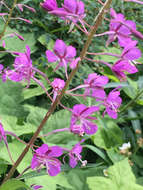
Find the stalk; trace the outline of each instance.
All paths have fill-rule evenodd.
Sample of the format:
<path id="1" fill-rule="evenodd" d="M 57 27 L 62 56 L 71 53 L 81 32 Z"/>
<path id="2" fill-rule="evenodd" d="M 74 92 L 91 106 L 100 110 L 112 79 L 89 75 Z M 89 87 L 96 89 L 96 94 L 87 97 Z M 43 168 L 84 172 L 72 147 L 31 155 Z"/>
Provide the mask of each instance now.
<path id="1" fill-rule="evenodd" d="M 112 0 L 106 0 L 105 4 L 104 5 L 101 9 L 99 13 L 95 19 L 94 21 L 94 25 L 92 26 L 91 27 L 87 37 L 87 39 L 80 54 L 81 61 L 79 62 L 78 63 L 75 69 L 73 69 L 69 76 L 68 80 L 67 80 L 65 85 L 61 92 L 61 93 L 56 99 L 49 109 L 41 123 L 28 144 L 23 151 L 5 178 L 3 182 L 3 183 L 7 181 L 12 176 L 15 171 L 17 167 L 21 162 L 31 146 L 32 146 L 39 134 L 46 122 L 51 115 L 54 111 L 56 107 L 59 103 L 61 99 L 64 95 L 72 79 L 75 75 L 79 67 L 79 66 L 83 60 L 85 56 L 89 46 L 91 43 L 95 33 L 100 25 L 101 25 L 105 11 L 107 10 L 112 2 Z"/>
<path id="2" fill-rule="evenodd" d="M 12 14 L 16 4 L 17 4 L 17 0 L 14 0 L 12 7 L 9 12 L 8 18 L 4 26 L 3 30 L 0 34 L 0 41 L 4 35 L 6 31 L 6 29 L 9 23 L 12 16 Z"/>

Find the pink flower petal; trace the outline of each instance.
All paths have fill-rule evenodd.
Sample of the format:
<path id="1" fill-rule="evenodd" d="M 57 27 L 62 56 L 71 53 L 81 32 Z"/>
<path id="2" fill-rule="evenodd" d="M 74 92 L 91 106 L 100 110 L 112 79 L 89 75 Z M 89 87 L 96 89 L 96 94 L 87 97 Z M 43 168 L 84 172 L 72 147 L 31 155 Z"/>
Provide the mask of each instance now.
<path id="1" fill-rule="evenodd" d="M 52 51 L 48 50 L 46 52 L 46 56 L 48 60 L 48 62 L 53 63 L 51 62 L 55 62 L 59 59 L 58 58 Z"/>

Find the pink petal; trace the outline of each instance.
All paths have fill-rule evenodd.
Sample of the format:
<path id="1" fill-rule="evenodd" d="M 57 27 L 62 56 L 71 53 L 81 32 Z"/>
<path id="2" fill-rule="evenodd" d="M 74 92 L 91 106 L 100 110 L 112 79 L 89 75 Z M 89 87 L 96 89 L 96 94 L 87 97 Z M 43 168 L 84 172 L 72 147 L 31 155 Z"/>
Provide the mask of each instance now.
<path id="1" fill-rule="evenodd" d="M 84 14 L 84 3 L 81 1 L 78 2 L 77 0 L 78 12 L 79 16 L 80 15 Z"/>
<path id="2" fill-rule="evenodd" d="M 88 107 L 84 110 L 82 110 L 81 116 L 84 117 L 86 117 L 93 113 L 97 111 L 99 111 L 99 107 L 95 106 L 92 106 Z"/>
<path id="3" fill-rule="evenodd" d="M 98 88 L 96 89 L 92 89 L 92 96 L 95 98 L 99 98 L 104 99 L 104 98 L 106 95 L 105 91 L 104 90 L 104 89 L 99 88 L 101 89 Z"/>
<path id="4" fill-rule="evenodd" d="M 75 0 L 64 0 L 64 8 L 68 11 L 75 14 L 76 12 L 77 5 L 77 1 Z"/>
<path id="5" fill-rule="evenodd" d="M 35 152 L 39 154 L 45 154 L 49 149 L 48 145 L 47 144 L 43 144 L 42 146 L 38 148 Z"/>
<path id="6" fill-rule="evenodd" d="M 72 168 L 75 168 L 76 164 L 77 166 L 77 161 L 75 157 L 72 155 L 71 155 L 69 159 L 69 163 Z"/>
<path id="7" fill-rule="evenodd" d="M 52 51 L 48 50 L 46 52 L 46 56 L 48 60 L 48 62 L 53 63 L 51 62 L 55 62 L 59 59 L 58 58 Z"/>
<path id="8" fill-rule="evenodd" d="M 62 155 L 63 153 L 63 151 L 61 147 L 57 146 L 53 146 L 49 148 L 50 152 L 49 154 L 48 152 L 48 157 L 58 157 Z"/>
<path id="9" fill-rule="evenodd" d="M 97 125 L 87 120 L 84 120 L 83 126 L 85 133 L 91 135 L 96 133 L 98 129 Z"/>
<path id="10" fill-rule="evenodd" d="M 54 52 L 55 52 L 57 56 L 63 57 L 65 55 L 67 46 L 66 45 L 64 42 L 64 41 L 57 39 L 59 40 L 56 40 L 54 47 Z"/>
<path id="11" fill-rule="evenodd" d="M 60 167 L 61 165 L 60 161 L 56 159 L 52 159 L 49 161 L 48 159 L 46 163 L 47 170 L 47 174 L 48 172 L 50 176 L 55 176 L 61 172 L 61 167 Z"/>
<path id="12" fill-rule="evenodd" d="M 141 55 L 142 55 L 140 50 L 137 48 L 133 48 L 129 50 L 124 56 L 126 59 L 131 60 L 135 60 L 141 57 Z"/>
<path id="13" fill-rule="evenodd" d="M 67 59 L 71 58 L 74 58 L 76 55 L 76 49 L 72 46 L 68 46 L 66 52 L 67 52 L 65 57 L 67 58 L 65 59 L 69 58 Z"/>
<path id="14" fill-rule="evenodd" d="M 38 167 L 39 166 L 39 162 L 38 162 L 36 154 L 34 154 L 31 162 L 31 168 L 34 169 Z"/>
<path id="15" fill-rule="evenodd" d="M 106 111 L 109 116 L 114 119 L 117 119 L 117 115 L 118 116 L 116 112 L 116 111 L 113 110 L 109 108 L 106 108 Z"/>

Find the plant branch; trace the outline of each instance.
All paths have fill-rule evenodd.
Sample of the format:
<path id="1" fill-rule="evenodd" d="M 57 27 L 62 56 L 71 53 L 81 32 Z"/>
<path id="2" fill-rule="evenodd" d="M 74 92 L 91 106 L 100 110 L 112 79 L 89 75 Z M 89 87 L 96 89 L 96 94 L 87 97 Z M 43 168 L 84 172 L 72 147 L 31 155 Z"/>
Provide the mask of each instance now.
<path id="1" fill-rule="evenodd" d="M 3 30 L 0 34 L 0 41 L 4 35 L 6 31 L 6 29 L 9 23 L 12 16 L 13 11 L 17 3 L 17 0 L 14 0 L 12 7 L 9 12 L 8 18 L 4 26 Z"/>
<path id="2" fill-rule="evenodd" d="M 17 167 L 21 162 L 31 146 L 32 146 L 36 139 L 46 122 L 50 116 L 54 111 L 56 107 L 59 103 L 62 97 L 64 96 L 65 92 L 69 85 L 72 79 L 75 75 L 78 69 L 80 64 L 83 60 L 85 56 L 89 46 L 95 33 L 100 25 L 101 25 L 102 21 L 105 11 L 106 10 L 108 9 L 112 1 L 113 0 L 106 0 L 105 4 L 104 5 L 101 9 L 99 13 L 95 19 L 94 22 L 95 24 L 91 27 L 87 37 L 87 39 L 80 54 L 81 61 L 79 62 L 78 63 L 75 69 L 73 69 L 69 76 L 68 80 L 67 80 L 65 85 L 61 92 L 61 93 L 56 99 L 49 109 L 47 113 L 39 126 L 37 130 L 34 134 L 29 143 L 25 148 L 13 166 L 10 170 L 8 174 L 5 178 L 3 182 L 3 183 L 7 181 L 13 174 L 15 171 Z"/>

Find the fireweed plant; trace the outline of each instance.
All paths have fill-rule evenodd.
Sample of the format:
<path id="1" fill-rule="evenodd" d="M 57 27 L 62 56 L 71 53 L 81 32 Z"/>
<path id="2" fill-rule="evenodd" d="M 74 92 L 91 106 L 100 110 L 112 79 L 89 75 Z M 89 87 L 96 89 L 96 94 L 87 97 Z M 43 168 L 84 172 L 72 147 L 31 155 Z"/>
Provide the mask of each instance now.
<path id="1" fill-rule="evenodd" d="M 28 89 L 33 79 L 45 92 L 51 102 L 51 106 L 37 130 L 28 144 L 23 141 L 13 133 L 9 131 L 5 131 L 2 123 L 0 123 L 0 141 L 4 142 L 8 151 L 9 156 L 13 163 L 13 166 L 4 180 L 4 182 L 10 178 L 30 148 L 33 150 L 33 157 L 30 166 L 32 170 L 36 170 L 39 172 L 44 166 L 49 176 L 57 176 L 61 171 L 61 167 L 65 162 L 65 157 L 69 157 L 69 164 L 72 169 L 79 163 L 86 168 L 87 161 L 82 159 L 82 145 L 85 135 L 92 135 L 98 132 L 98 124 L 97 126 L 98 115 L 102 106 L 103 118 L 107 113 L 110 118 L 117 119 L 120 106 L 122 102 L 120 95 L 121 86 L 119 86 L 108 93 L 105 92 L 105 85 L 107 85 L 109 81 L 108 77 L 95 73 L 90 73 L 87 78 L 84 79 L 80 85 L 72 89 L 68 88 L 70 83 L 83 60 L 87 60 L 91 62 L 96 62 L 109 68 L 120 81 L 126 81 L 127 74 L 132 74 L 138 72 L 137 64 L 141 64 L 135 61 L 141 57 L 141 52 L 137 46 L 140 39 L 143 40 L 143 35 L 137 29 L 135 22 L 126 19 L 122 13 L 116 13 L 114 9 L 110 8 L 109 30 L 101 34 L 95 34 L 103 19 L 104 19 L 104 15 L 110 7 L 112 0 L 108 0 L 104 3 L 100 1 L 102 8 L 96 18 L 92 27 L 86 21 L 85 6 L 83 2 L 78 0 L 64 0 L 64 3 L 59 7 L 56 0 L 46 0 L 39 5 L 48 13 L 58 17 L 66 22 L 69 26 L 71 32 L 75 26 L 87 36 L 87 40 L 79 56 L 76 49 L 76 48 L 71 45 L 66 44 L 63 39 L 57 39 L 54 44 L 53 50 L 47 49 L 45 53 L 47 60 L 47 62 L 51 64 L 56 62 L 57 64 L 54 69 L 55 73 L 59 68 L 64 70 L 66 81 L 60 78 L 56 78 L 52 81 L 46 76 L 47 75 L 32 64 L 31 53 L 30 47 L 26 44 L 25 53 L 8 51 L 1 51 L 1 53 L 7 52 L 12 54 L 15 58 L 14 62 L 11 67 L 6 67 L 0 63 L 0 71 L 1 79 L 4 83 L 10 80 L 18 83 L 23 81 L 27 83 L 26 89 L 27 87 Z M 47 120 L 54 111 L 59 103 L 63 108 L 68 110 L 71 114 L 70 126 L 66 128 L 54 130 L 47 134 L 42 135 L 45 136 L 52 135 L 55 133 L 60 133 L 66 131 L 80 137 L 79 138 L 79 142 L 73 146 L 73 149 L 69 150 L 59 146 L 50 146 L 47 144 L 43 144 L 39 147 L 35 147 L 34 143 L 40 132 Z M 12 18 L 12 13 L 15 8 L 17 8 L 22 12 L 25 7 L 36 14 L 34 9 L 24 4 L 18 4 L 16 0 L 15 0 L 12 8 L 8 8 L 4 1 L 0 1 L 0 5 L 5 7 L 6 12 L 1 12 L 0 15 L 6 24 L 0 35 L 0 40 L 4 49 L 6 46 L 4 39 L 10 37 L 16 36 L 22 40 L 25 40 L 22 36 L 16 33 L 8 34 L 5 35 L 6 30 L 9 23 L 12 19 L 19 19 L 29 23 L 32 22 L 21 17 Z M 104 35 L 109 35 L 105 46 L 108 46 L 115 41 L 123 52 L 120 54 L 115 54 L 103 52 L 88 52 L 88 48 L 93 38 L 99 38 Z M 81 104 L 77 104 L 70 108 L 65 107 L 60 101 L 64 94 L 72 96 L 80 96 L 86 99 L 86 97 L 90 97 L 96 100 L 96 105 L 88 106 Z M 15 163 L 13 160 L 8 146 L 7 135 L 11 135 L 13 136 L 22 143 L 26 144 L 26 147 Z M 116 57 L 119 59 L 113 64 L 100 60 L 95 60 L 91 58 L 92 54 L 95 58 L 96 55 L 107 55 Z M 52 90 L 49 93 L 43 83 L 38 79 L 38 75 L 44 78 Z M 43 187 L 35 184 L 31 186 L 34 189 L 39 189 Z M 79 89 L 83 89 L 83 94 L 78 93 Z M 142 4 L 142 2 L 135 0 L 131 1 Z"/>

